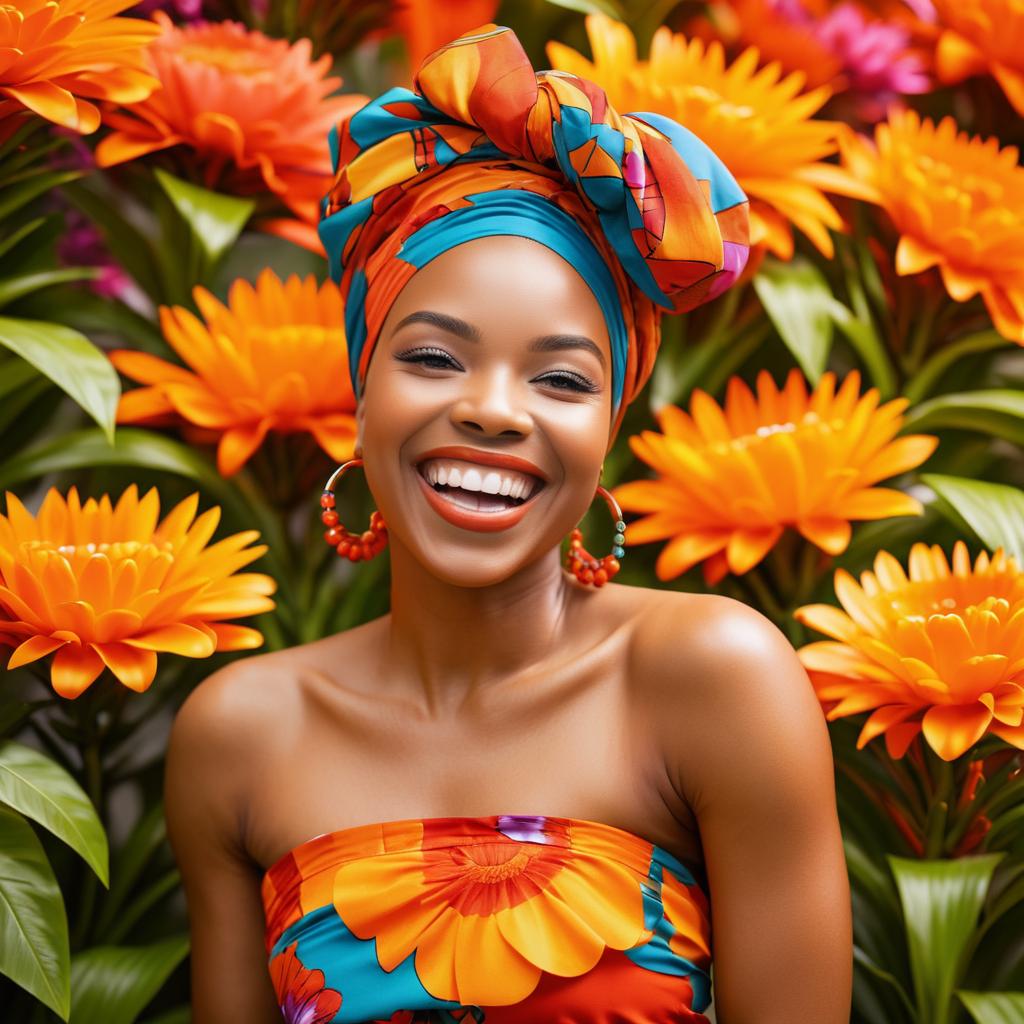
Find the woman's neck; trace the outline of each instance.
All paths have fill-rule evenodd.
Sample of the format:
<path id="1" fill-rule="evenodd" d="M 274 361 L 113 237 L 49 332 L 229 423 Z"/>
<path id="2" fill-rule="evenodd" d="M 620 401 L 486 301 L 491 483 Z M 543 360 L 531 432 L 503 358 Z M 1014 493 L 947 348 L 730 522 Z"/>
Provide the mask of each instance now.
<path id="1" fill-rule="evenodd" d="M 446 714 L 489 685 L 530 668 L 560 646 L 569 612 L 574 603 L 574 585 L 561 568 L 558 548 L 497 585 L 469 587 L 447 583 L 426 570 L 408 551 L 394 545 L 391 555 L 391 608 L 387 649 L 381 652 L 383 677 L 409 687 L 430 714 Z"/>

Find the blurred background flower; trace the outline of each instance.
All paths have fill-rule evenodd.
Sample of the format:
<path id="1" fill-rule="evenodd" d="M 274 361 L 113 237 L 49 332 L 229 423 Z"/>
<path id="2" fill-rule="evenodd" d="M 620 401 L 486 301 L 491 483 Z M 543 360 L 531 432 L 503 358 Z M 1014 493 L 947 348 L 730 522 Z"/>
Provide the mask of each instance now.
<path id="1" fill-rule="evenodd" d="M 831 257 L 834 248 L 827 229 L 840 230 L 843 221 L 823 192 L 846 179 L 839 167 L 822 161 L 836 152 L 842 124 L 812 119 L 831 94 L 827 85 L 804 93 L 802 73 L 783 76 L 778 62 L 760 67 L 757 49 L 746 49 L 734 63 L 727 65 L 722 43 L 688 39 L 662 26 L 653 35 L 649 60 L 640 60 L 630 27 L 601 15 L 591 15 L 585 20 L 593 61 L 559 42 L 550 42 L 546 51 L 553 67 L 599 81 L 617 110 L 650 111 L 672 116 L 698 135 L 722 158 L 751 200 L 751 241 L 786 260 L 794 254 L 791 224 L 802 230 L 822 253 Z"/>
<path id="2" fill-rule="evenodd" d="M 355 439 L 355 403 L 348 372 L 340 290 L 330 279 L 319 286 L 314 277 L 290 276 L 284 283 L 268 267 L 259 274 L 255 287 L 243 279 L 232 283 L 226 306 L 200 286 L 193 293 L 205 322 L 183 307 L 161 307 L 160 316 L 165 338 L 190 369 L 147 353 L 125 349 L 111 352 L 112 363 L 126 376 L 147 386 L 124 393 L 118 406 L 119 423 L 187 422 L 210 431 L 218 437 L 217 462 L 221 475 L 234 475 L 261 445 L 268 433 L 309 432 L 329 455 L 340 463 L 352 457 Z"/>
<path id="3" fill-rule="evenodd" d="M 1020 168 L 1018 147 L 1000 147 L 997 138 L 970 137 L 959 131 L 953 117 L 944 117 L 937 126 L 914 111 L 891 111 L 888 121 L 876 126 L 873 144 L 862 136 L 849 136 L 842 141 L 843 162 L 857 183 L 850 193 L 884 208 L 900 236 L 894 259 L 897 273 L 907 276 L 937 266 L 950 297 L 961 303 L 981 294 L 995 326 L 1005 338 L 1024 345 L 1024 169 Z"/>
<path id="4" fill-rule="evenodd" d="M 0 516 L 0 632 L 20 641 L 7 663 L 9 671 L 55 652 L 51 668 L 52 687 L 63 697 L 77 698 L 107 667 L 130 690 L 145 691 L 155 678 L 158 651 L 202 659 L 217 650 L 243 650 L 259 646 L 263 639 L 255 629 L 222 621 L 272 610 L 275 583 L 268 575 L 236 573 L 263 554 L 266 546 L 250 546 L 259 532 L 245 530 L 208 547 L 221 515 L 216 506 L 196 517 L 198 493 L 182 501 L 158 524 L 160 496 L 154 487 L 142 499 L 132 484 L 113 506 L 107 495 L 81 503 L 75 487 L 65 497 L 51 488 L 36 517 L 29 513 L 15 495 L 7 494 L 7 516 Z"/>
<path id="5" fill-rule="evenodd" d="M 945 83 L 956 83 L 969 76 L 987 73 L 994 77 L 1017 112 L 1024 117 L 1024 7 L 1016 0 L 934 0 L 942 31 L 937 44 L 935 60 L 938 76 Z"/>
<path id="6" fill-rule="evenodd" d="M 873 571 L 863 571 L 859 583 L 842 568 L 835 573 L 835 591 L 844 611 L 829 605 L 807 605 L 796 612 L 799 621 L 835 639 L 807 644 L 799 653 L 830 720 L 871 710 L 857 741 L 858 750 L 883 733 L 889 756 L 900 759 L 919 732 L 942 759 L 949 762 L 967 752 L 989 731 L 1024 750 L 1024 575 L 1016 561 L 1000 550 L 991 556 L 982 551 L 972 567 L 966 544 L 957 541 L 950 564 L 939 545 L 915 544 L 910 551 L 908 576 L 897 559 L 883 550 L 876 555 Z"/>
<path id="7" fill-rule="evenodd" d="M 365 102 L 365 96 L 330 96 L 341 84 L 341 77 L 329 76 L 331 61 L 326 55 L 312 62 L 310 42 L 304 39 L 290 45 L 232 22 L 175 26 L 163 11 L 153 14 L 162 30 L 147 52 L 160 86 L 148 99 L 122 104 L 124 112 L 110 111 L 104 119 L 114 130 L 97 146 L 96 159 L 100 167 L 108 167 L 173 147 L 185 146 L 189 155 L 182 160 L 193 172 L 188 175 L 209 188 L 247 196 L 270 191 L 299 219 L 289 234 L 290 239 L 322 253 L 315 229 L 318 203 L 327 189 L 331 169 L 326 134 L 339 119 Z"/>
<path id="8" fill-rule="evenodd" d="M 91 99 L 130 103 L 144 100 L 158 84 L 149 72 L 144 59 L 145 48 L 160 29 L 140 19 L 115 16 L 133 5 L 133 0 L 9 0 L 0 7 L 0 120 L 25 108 L 52 122 L 87 134 L 96 131 L 100 124 L 100 111 Z"/>
<path id="9" fill-rule="evenodd" d="M 894 439 L 908 402 L 902 398 L 880 405 L 877 388 L 860 395 L 860 374 L 851 372 L 837 392 L 835 374 L 827 372 L 809 396 L 802 373 L 793 369 L 781 391 L 766 370 L 757 375 L 757 395 L 737 376 L 729 381 L 724 409 L 700 388 L 693 391 L 689 413 L 668 405 L 655 414 L 663 433 L 648 430 L 628 440 L 634 453 L 658 473 L 657 479 L 623 483 L 613 493 L 625 511 L 643 512 L 646 516 L 629 524 L 627 544 L 634 545 L 670 538 L 654 565 L 659 579 L 669 580 L 702 561 L 706 580 L 717 583 L 726 573 L 745 574 L 764 558 L 789 526 L 830 555 L 842 553 L 850 542 L 851 521 L 921 513 L 921 503 L 905 493 L 871 485 L 922 464 L 936 448 L 936 438 L 915 434 Z"/>

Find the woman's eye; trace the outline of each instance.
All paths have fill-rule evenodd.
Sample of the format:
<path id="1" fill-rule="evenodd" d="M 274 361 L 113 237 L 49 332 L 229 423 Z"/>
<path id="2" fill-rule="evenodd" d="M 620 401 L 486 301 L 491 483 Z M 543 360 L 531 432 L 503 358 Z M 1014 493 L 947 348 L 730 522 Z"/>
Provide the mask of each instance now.
<path id="1" fill-rule="evenodd" d="M 595 393 L 600 389 L 596 384 L 580 374 L 564 372 L 555 372 L 539 378 L 539 380 L 549 383 L 561 390 L 572 390 L 587 393 Z"/>
<path id="2" fill-rule="evenodd" d="M 440 369 L 457 368 L 458 364 L 448 353 L 440 349 L 418 349 L 396 355 L 399 360 Z"/>

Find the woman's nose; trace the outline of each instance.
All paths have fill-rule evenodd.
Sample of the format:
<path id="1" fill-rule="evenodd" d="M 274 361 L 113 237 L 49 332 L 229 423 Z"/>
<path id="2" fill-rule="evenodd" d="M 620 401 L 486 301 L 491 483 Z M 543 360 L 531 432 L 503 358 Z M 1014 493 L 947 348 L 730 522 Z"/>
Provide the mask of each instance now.
<path id="1" fill-rule="evenodd" d="M 498 371 L 490 373 L 468 374 L 464 391 L 451 408 L 451 419 L 456 425 L 493 436 L 508 435 L 525 435 L 532 431 L 533 422 L 530 414 L 524 406 L 515 384 L 506 373 Z"/>

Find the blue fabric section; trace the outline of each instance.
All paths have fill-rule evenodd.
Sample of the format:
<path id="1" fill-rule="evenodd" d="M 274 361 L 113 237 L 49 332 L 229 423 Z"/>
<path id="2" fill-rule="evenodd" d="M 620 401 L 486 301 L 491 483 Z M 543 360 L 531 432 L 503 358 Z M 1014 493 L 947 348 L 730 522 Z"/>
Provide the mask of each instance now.
<path id="1" fill-rule="evenodd" d="M 715 214 L 746 201 L 747 197 L 720 159 L 699 137 L 674 120 L 661 114 L 645 112 L 636 112 L 629 115 L 639 119 L 664 134 L 684 160 L 696 179 L 709 181 L 712 209 Z"/>
<path id="2" fill-rule="evenodd" d="M 572 166 L 570 153 L 593 139 L 620 164 L 624 153 L 624 137 L 609 126 L 592 122 L 587 111 L 564 105 L 561 109 L 561 120 L 553 124 L 552 139 L 560 169 L 572 184 L 583 192 L 595 206 L 601 226 L 626 271 L 652 302 L 665 308 L 671 308 L 671 303 L 659 287 L 631 236 L 631 229 L 639 224 L 639 216 L 634 203 L 628 201 L 628 190 L 621 178 L 580 178 Z M 638 215 L 636 225 L 630 222 L 630 208 Z"/>
<path id="3" fill-rule="evenodd" d="M 336 1024 L 390 1019 L 396 1008 L 434 1009 L 459 1008 L 457 1002 L 436 999 L 427 992 L 416 975 L 414 965 L 415 952 L 411 954 L 391 972 L 385 972 L 378 960 L 375 939 L 360 939 L 347 928 L 331 904 L 305 915 L 286 930 L 274 945 L 270 956 L 276 955 L 297 941 L 296 954 L 304 966 L 323 971 L 325 987 L 342 993 L 342 1005 L 333 1020 Z"/>
<path id="4" fill-rule="evenodd" d="M 359 397 L 357 383 L 359 358 L 365 342 L 367 334 L 365 315 L 365 300 L 368 284 L 365 273 L 361 268 L 354 271 L 347 301 L 345 305 L 345 325 L 350 377 L 356 397 Z"/>
<path id="5" fill-rule="evenodd" d="M 668 942 L 676 931 L 665 913 L 661 896 L 663 866 L 667 863 L 675 876 L 686 885 L 695 884 L 692 874 L 679 860 L 655 845 L 649 873 L 649 880 L 643 887 L 644 926 L 654 932 L 652 938 L 642 945 L 625 951 L 625 955 L 640 967 L 657 973 L 687 977 L 693 991 L 692 1010 L 702 1013 L 711 1002 L 711 985 L 709 973 L 672 950 Z"/>
<path id="6" fill-rule="evenodd" d="M 613 407 L 617 409 L 622 397 L 625 367 L 628 351 L 628 335 L 616 287 L 607 263 L 574 219 L 544 198 L 528 191 L 507 189 L 468 196 L 473 205 L 454 210 L 425 224 L 406 240 L 398 257 L 419 269 L 444 252 L 464 242 L 482 237 L 506 235 L 528 238 L 545 246 L 563 258 L 585 281 L 597 300 L 605 320 L 611 344 L 612 363 Z"/>

